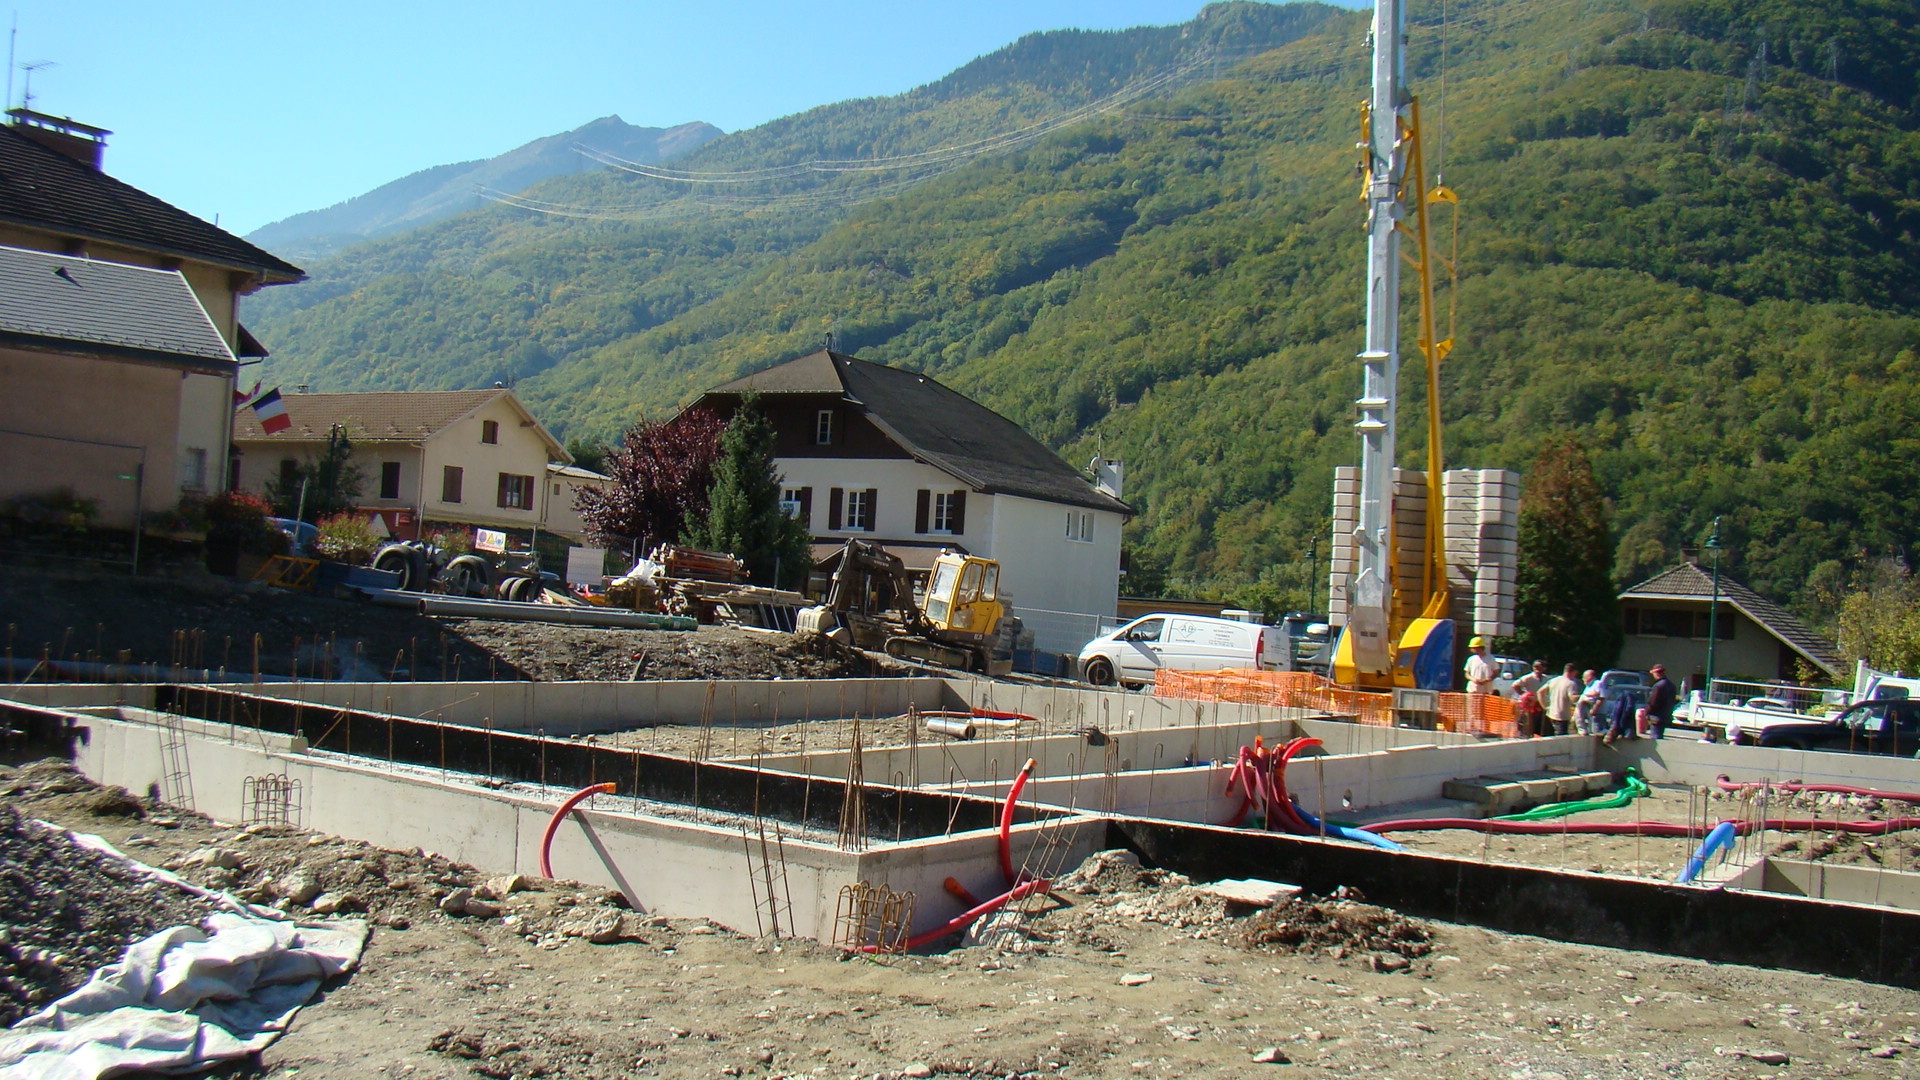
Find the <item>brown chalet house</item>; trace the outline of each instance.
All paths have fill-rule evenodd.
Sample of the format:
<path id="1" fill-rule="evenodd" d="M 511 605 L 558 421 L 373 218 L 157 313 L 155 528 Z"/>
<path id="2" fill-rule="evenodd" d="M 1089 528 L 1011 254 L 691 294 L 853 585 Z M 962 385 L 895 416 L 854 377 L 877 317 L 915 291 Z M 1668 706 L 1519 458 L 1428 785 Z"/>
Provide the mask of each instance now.
<path id="1" fill-rule="evenodd" d="M 1120 530 L 1132 509 L 1120 499 L 1120 463 L 1104 461 L 1097 484 L 1006 418 L 926 376 L 825 349 L 716 387 L 694 403 L 730 417 L 750 392 L 776 431 L 776 465 L 782 476 L 783 504 L 812 531 L 817 559 L 834 553 L 849 537 L 875 541 L 901 557 L 908 567 L 924 570 L 943 547 L 1001 561 L 1001 583 L 1040 650 L 1075 652 L 1115 615 L 1120 567 Z"/>
<path id="2" fill-rule="evenodd" d="M 225 487 L 236 377 L 242 362 L 266 353 L 238 321 L 239 299 L 265 286 L 300 281 L 302 270 L 100 170 L 107 130 L 23 109 L 12 109 L 0 131 L 0 456 L 0 504 L 65 489 L 97 503 L 102 526 L 131 528 L 146 514 L 170 510 L 186 495 Z"/>

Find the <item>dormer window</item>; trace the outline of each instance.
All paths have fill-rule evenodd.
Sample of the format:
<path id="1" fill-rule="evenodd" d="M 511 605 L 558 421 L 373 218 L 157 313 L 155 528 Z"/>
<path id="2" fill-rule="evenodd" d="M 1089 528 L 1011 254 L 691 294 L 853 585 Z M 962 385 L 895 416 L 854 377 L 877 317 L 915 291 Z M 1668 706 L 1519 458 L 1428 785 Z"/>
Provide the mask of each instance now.
<path id="1" fill-rule="evenodd" d="M 834 411 L 830 409 L 822 409 L 817 413 L 816 434 L 816 445 L 833 445 L 835 432 L 835 418 Z"/>

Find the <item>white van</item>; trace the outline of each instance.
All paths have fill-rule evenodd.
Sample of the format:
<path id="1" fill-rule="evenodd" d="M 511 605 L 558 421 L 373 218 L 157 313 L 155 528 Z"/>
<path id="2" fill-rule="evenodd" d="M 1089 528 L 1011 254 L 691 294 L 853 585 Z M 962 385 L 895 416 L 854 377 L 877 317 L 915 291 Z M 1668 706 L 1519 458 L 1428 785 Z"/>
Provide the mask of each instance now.
<path id="1" fill-rule="evenodd" d="M 1235 668 L 1292 671 L 1289 639 L 1283 629 L 1227 619 L 1173 614 L 1149 614 L 1085 645 L 1078 658 L 1083 679 L 1098 687 L 1117 684 L 1131 688 L 1153 682 L 1156 670 L 1213 670 Z"/>

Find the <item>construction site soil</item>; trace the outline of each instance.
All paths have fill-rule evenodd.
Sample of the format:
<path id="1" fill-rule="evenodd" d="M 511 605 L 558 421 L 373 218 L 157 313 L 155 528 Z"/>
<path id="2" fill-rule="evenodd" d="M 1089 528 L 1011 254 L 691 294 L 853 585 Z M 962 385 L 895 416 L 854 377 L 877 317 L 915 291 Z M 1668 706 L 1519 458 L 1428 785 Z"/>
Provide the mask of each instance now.
<path id="1" fill-rule="evenodd" d="M 428 616 L 371 602 L 218 577 L 188 567 L 168 576 L 134 576 L 123 570 L 50 570 L 42 567 L 0 566 L 0 612 L 5 612 L 5 657 L 16 660 L 205 668 L 234 674 L 365 680 L 567 680 L 828 678 L 899 673 L 904 670 L 853 651 L 801 648 L 790 636 L 725 627 L 703 627 L 696 632 L 655 631 Z"/>
<path id="2" fill-rule="evenodd" d="M 128 875 L 31 819 L 90 834 L 199 885 L 299 914 L 364 915 L 376 925 L 360 970 L 328 987 L 276 1046 L 221 1076 L 325 1078 L 924 1077 L 1328 1077 L 1429 1075 L 1496 1080 L 1920 1076 L 1920 994 L 1876 984 L 1556 942 L 1398 916 L 1352 895 L 1302 898 L 1266 909 L 1227 903 L 1179 877 L 1102 856 L 946 952 L 860 958 L 814 942 L 754 938 L 755 929 L 629 912 L 606 890 L 513 876 L 518 867 L 465 867 L 428 852 L 387 850 L 295 830 L 232 826 L 88 782 L 59 761 L 0 769 L 0 889 L 0 1002 L 14 1017 L 73 987 L 120 947 L 158 926 L 199 917 L 203 903 Z M 782 636 L 718 628 L 678 634 L 451 619 L 201 576 L 151 577 L 0 568 L 9 657 L 253 669 L 265 674 L 383 678 L 629 678 L 642 655 L 641 678 L 816 678 L 877 673 L 871 658 L 811 653 Z M 1395 835 L 1416 852 L 1671 880 L 1696 842 L 1638 837 L 1417 831 Z M 1579 819 L 1692 821 L 1779 816 L 1856 820 L 1889 816 L 1888 808 L 1847 796 L 1794 796 L 1788 803 L 1659 786 L 1648 799 Z M 627 737 L 669 753 L 837 747 L 851 739 L 847 721 L 753 729 L 658 728 Z M 1913 832 L 1869 838 L 1822 831 L 1747 839 L 1741 853 L 1913 870 L 1920 854 Z M 883 718 L 862 728 L 867 745 L 927 737 Z"/>
<path id="3" fill-rule="evenodd" d="M 887 1077 L 1329 1077 L 1427 1075 L 1464 1078 L 1885 1077 L 1920 1075 L 1920 994 L 1873 984 L 1577 945 L 1405 918 L 1352 895 L 1298 898 L 1267 908 L 1229 904 L 1177 875 L 1141 868 L 1124 852 L 1099 855 L 1024 908 L 995 917 L 961 947 L 932 955 L 857 957 L 827 946 L 626 910 L 603 890 L 467 867 L 422 851 L 395 851 L 284 828 L 236 827 L 90 784 L 56 760 L 0 770 L 0 828 L 13 880 L 31 896 L 60 896 L 60 916 L 9 903 L 4 948 L 32 1004 L 80 981 L 107 938 L 128 938 L 195 905 L 164 909 L 37 820 L 102 837 L 131 856 L 257 904 L 369 918 L 376 927 L 359 970 L 330 984 L 274 1047 L 217 1073 L 237 1077 L 365 1078 Z"/>

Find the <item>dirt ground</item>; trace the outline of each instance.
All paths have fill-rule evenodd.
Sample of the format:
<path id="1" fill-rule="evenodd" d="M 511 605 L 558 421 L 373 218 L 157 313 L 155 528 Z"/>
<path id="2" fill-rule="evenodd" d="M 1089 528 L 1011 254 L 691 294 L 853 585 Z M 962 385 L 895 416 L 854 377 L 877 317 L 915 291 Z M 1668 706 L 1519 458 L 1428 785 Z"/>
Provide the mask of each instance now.
<path id="1" fill-rule="evenodd" d="M 755 938 L 698 920 L 658 919 L 620 909 L 603 891 L 535 879 L 513 882 L 424 853 L 395 851 L 289 830 L 240 828 L 93 788 L 56 762 L 0 774 L 0 801 L 22 814 L 103 837 L 131 856 L 258 902 L 368 916 L 376 926 L 360 969 L 331 986 L 259 1060 L 222 1069 L 221 1076 L 330 1078 L 923 1077 L 1328 1077 L 1433 1075 L 1468 1079 L 1891 1077 L 1920 1075 L 1920 994 L 1871 984 L 1582 946 L 1404 919 L 1353 897 L 1312 898 L 1267 909 L 1230 907 L 1180 878 L 1103 856 L 1062 881 L 1059 891 L 991 924 L 980 943 L 929 956 L 852 957 L 817 943 Z M 15 948 L 33 928 L 13 925 Z"/>
<path id="2" fill-rule="evenodd" d="M 136 575 L 110 570 L 60 570 L 0 565 L 0 612 L 4 612 L 4 657 L 11 659 L 177 666 L 306 678 L 453 680 L 503 679 L 582 680 L 738 678 L 826 678 L 900 673 L 903 669 L 844 652 L 819 652 L 798 646 L 789 635 L 707 626 L 696 632 L 649 631 L 433 617 L 352 599 L 240 582 L 186 567 L 171 575 Z"/>

